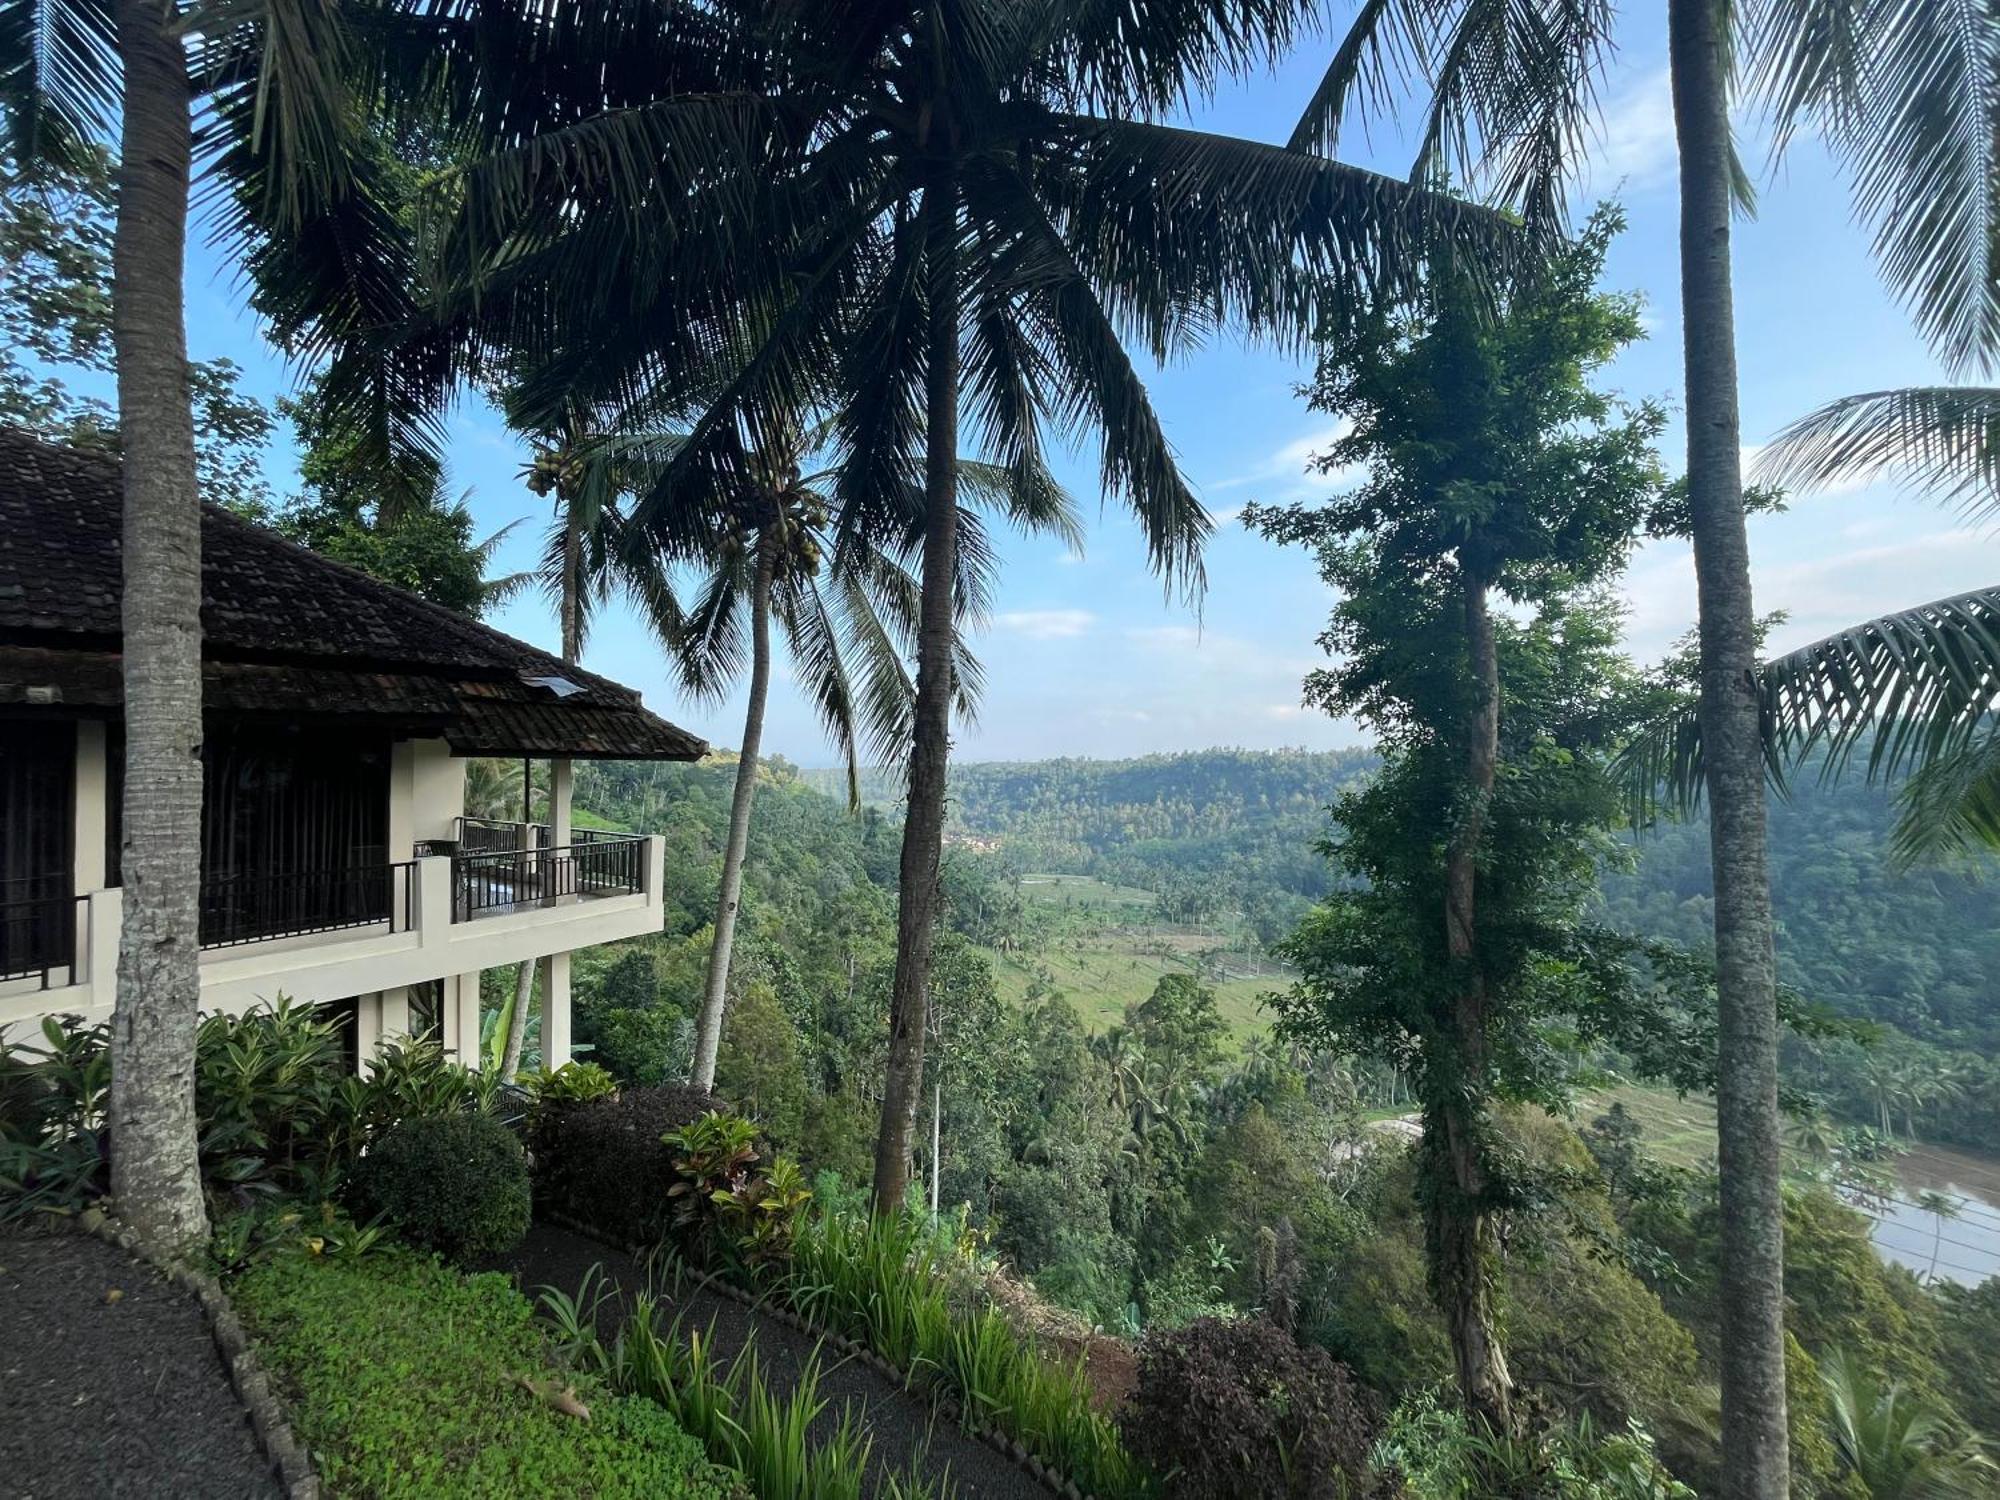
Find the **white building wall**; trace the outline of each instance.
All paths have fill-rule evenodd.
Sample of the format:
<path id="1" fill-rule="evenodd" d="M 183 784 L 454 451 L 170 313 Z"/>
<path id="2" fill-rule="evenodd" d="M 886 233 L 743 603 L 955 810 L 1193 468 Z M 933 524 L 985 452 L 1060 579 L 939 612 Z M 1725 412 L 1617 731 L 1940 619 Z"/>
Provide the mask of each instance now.
<path id="1" fill-rule="evenodd" d="M 570 955 L 575 949 L 656 933 L 662 923 L 664 843 L 648 838 L 643 892 L 514 909 L 454 923 L 451 860 L 435 856 L 415 861 L 411 926 L 403 927 L 400 884 L 392 923 L 206 950 L 201 955 L 202 1009 L 237 1013 L 282 996 L 307 1004 L 358 998 L 361 1054 L 367 1056 L 378 1038 L 408 1031 L 408 985 L 442 980 L 444 1043 L 463 1063 L 478 1065 L 480 972 L 537 960 L 542 966 L 544 1056 L 553 1064 L 568 1060 L 570 1044 Z M 123 892 L 104 886 L 109 784 L 104 725 L 84 723 L 78 730 L 75 818 L 75 889 L 90 896 L 74 982 L 45 990 L 27 981 L 0 985 L 0 1031 L 64 1012 L 102 1020 L 113 1008 Z M 390 863 L 410 860 L 413 840 L 449 837 L 463 805 L 465 767 L 441 740 L 399 742 L 391 757 Z M 556 763 L 551 832 L 567 844 L 572 780 L 567 760 Z"/>

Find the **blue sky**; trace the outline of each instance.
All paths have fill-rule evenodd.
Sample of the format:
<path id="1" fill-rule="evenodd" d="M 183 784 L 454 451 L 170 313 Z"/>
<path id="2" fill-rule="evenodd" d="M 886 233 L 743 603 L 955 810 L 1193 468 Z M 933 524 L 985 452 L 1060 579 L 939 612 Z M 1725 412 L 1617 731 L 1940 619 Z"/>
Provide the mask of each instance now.
<path id="1" fill-rule="evenodd" d="M 1092 450 L 1065 456 L 1058 468 L 1090 517 L 1081 557 L 1048 540 L 1008 539 L 996 614 L 980 646 L 989 684 L 978 722 L 958 727 L 955 753 L 971 760 L 1130 755 L 1214 746 L 1331 748 L 1363 741 L 1361 730 L 1299 707 L 1300 678 L 1320 661 L 1313 643 L 1333 600 L 1306 559 L 1247 535 L 1233 518 L 1245 501 L 1308 499 L 1326 490 L 1304 470 L 1331 427 L 1293 394 L 1303 368 L 1270 352 L 1223 341 L 1150 376 L 1150 390 L 1187 473 L 1219 521 L 1206 557 L 1209 586 L 1198 610 L 1168 597 L 1147 570 L 1136 528 L 1115 506 L 1099 507 Z M 1776 173 L 1767 172 L 1755 121 L 1744 123 L 1745 155 L 1762 174 L 1759 216 L 1738 226 L 1736 276 L 1744 438 L 1752 447 L 1814 405 L 1849 392 L 1944 379 L 1880 284 L 1840 176 L 1810 142 L 1794 148 Z M 1858 618 L 2000 580 L 2000 548 L 1991 532 L 1886 486 L 1794 497 L 1788 513 L 1751 522 L 1758 610 L 1789 613 L 1772 645 L 1786 649 Z M 1622 52 L 1603 90 L 1604 127 L 1585 197 L 1617 193 L 1631 220 L 1611 259 L 1606 285 L 1644 294 L 1651 339 L 1625 353 L 1607 379 L 1630 396 L 1662 398 L 1676 413 L 1662 449 L 1672 469 L 1681 467 L 1680 365 L 1671 115 L 1659 17 L 1648 11 L 1626 26 Z M 452 479 L 470 495 L 482 532 L 519 520 L 498 565 L 525 566 L 537 548 L 546 509 L 519 480 L 526 454 L 491 411 L 467 404 L 453 416 Z M 259 336 L 228 269 L 203 247 L 192 254 L 189 312 L 193 353 L 237 358 L 258 391 L 287 390 L 288 374 Z M 680 699 L 643 628 L 617 614 L 599 624 L 586 664 L 642 690 L 654 709 L 725 746 L 740 738 L 741 699 L 706 708 Z M 1648 544 L 1626 578 L 1629 648 L 1652 661 L 1694 623 L 1694 574 L 1685 545 Z M 1234 88 L 1192 117 L 1203 127 L 1274 141 L 1285 137 L 1332 44 L 1305 46 L 1281 70 Z M 809 708 L 794 691 L 780 659 L 764 744 L 801 765 L 826 765 L 832 758 Z M 1408 156 L 1396 129 L 1380 125 L 1344 143 L 1343 158 L 1401 174 Z M 493 623 L 550 648 L 557 632 L 545 603 L 536 598 L 511 605 Z M 282 494 L 292 485 L 291 458 L 281 447 L 271 464 Z"/>

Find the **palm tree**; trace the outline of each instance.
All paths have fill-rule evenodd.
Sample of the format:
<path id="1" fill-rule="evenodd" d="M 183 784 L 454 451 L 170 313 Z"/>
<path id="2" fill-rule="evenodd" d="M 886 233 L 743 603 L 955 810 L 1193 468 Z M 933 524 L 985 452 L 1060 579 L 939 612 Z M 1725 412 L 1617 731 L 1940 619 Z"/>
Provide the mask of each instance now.
<path id="1" fill-rule="evenodd" d="M 208 1224 L 197 1160 L 193 1091 L 194 1039 L 199 996 L 197 886 L 187 872 L 200 843 L 202 727 L 200 525 L 182 283 L 193 153 L 192 107 L 206 93 L 239 160 L 257 169 L 244 201 L 276 222 L 339 186 L 341 152 L 355 125 L 335 65 L 346 44 L 336 15 L 314 0 L 212 18 L 197 50 L 189 51 L 190 18 L 172 0 L 3 0 L 0 31 L 22 49 L 0 72 L 0 105 L 16 164 L 72 164 L 82 149 L 119 139 L 112 317 L 124 498 L 123 649 L 125 760 L 122 850 L 123 924 L 110 1049 L 112 1190 L 124 1218 L 142 1237 L 173 1253 L 204 1240 Z M 268 63 L 251 82 L 242 60 L 262 53 Z"/>
<path id="2" fill-rule="evenodd" d="M 1829 1406 L 1829 1424 L 1837 1456 L 1843 1470 L 1857 1480 L 1871 1500 L 1947 1500 L 1991 1494 L 2000 1482 L 2000 1469 L 1977 1438 L 1956 1428 L 1947 1417 L 1896 1381 L 1881 1382 L 1837 1349 L 1821 1357 L 1819 1367 Z"/>
<path id="3" fill-rule="evenodd" d="M 1767 774 L 1782 789 L 1798 765 L 1817 759 L 1822 777 L 1840 776 L 1859 761 L 1871 781 L 1904 777 L 1891 852 L 1905 865 L 1970 847 L 2000 847 L 2000 729 L 1989 716 L 2000 689 L 2000 585 L 1938 600 L 1856 624 L 1762 664 L 1757 677 Z M 1658 786 L 1671 804 L 1686 808 L 1700 800 L 1707 765 L 1700 725 L 1690 714 L 1661 724 L 1625 752 L 1635 800 L 1643 804 Z"/>
<path id="4" fill-rule="evenodd" d="M 1942 1230 L 1945 1222 L 1959 1217 L 1964 1202 L 1946 1193 L 1927 1189 L 1920 1193 L 1914 1205 L 1921 1211 L 1930 1214 L 1934 1221 L 1933 1253 L 1924 1278 L 1926 1282 L 1934 1281 L 1942 1245 Z"/>
<path id="5" fill-rule="evenodd" d="M 1100 435 L 1105 487 L 1138 515 L 1152 564 L 1172 582 L 1196 590 L 1207 517 L 1181 474 L 1126 347 L 1129 339 L 1167 360 L 1225 321 L 1302 338 L 1331 313 L 1415 287 L 1430 248 L 1483 264 L 1506 259 L 1521 236 L 1498 217 L 1332 162 L 1161 123 L 1220 74 L 1271 58 L 1315 8 L 1306 0 L 1138 0 L 1109 10 L 1057 0 L 840 0 L 737 8 L 667 0 L 636 10 L 611 2 L 574 25 L 525 0 L 478 11 L 412 3 L 436 61 L 422 78 L 383 75 L 394 99 L 448 110 L 470 165 L 441 177 L 422 286 L 444 288 L 431 306 L 369 286 L 295 322 L 307 345 L 344 348 L 334 385 L 363 409 L 378 391 L 443 393 L 524 350 L 543 371 L 537 394 L 553 404 L 575 387 L 618 393 L 620 406 L 700 412 L 637 514 L 642 522 L 744 468 L 799 411 L 831 411 L 844 518 L 883 516 L 921 538 L 916 677 L 890 1034 L 873 1198 L 885 1210 L 903 1202 L 918 1099 L 954 687 L 960 420 L 997 462 L 1023 476 L 1039 463 L 1045 432 Z M 395 224 L 343 223 L 342 252 Z"/>
<path id="6" fill-rule="evenodd" d="M 711 1089 L 720 1042 L 771 667 L 771 625 L 774 618 L 848 770 L 850 808 L 858 809 L 862 730 L 882 763 L 900 762 L 907 754 L 916 695 L 905 666 L 922 588 L 903 562 L 919 542 L 913 535 L 877 539 L 862 524 L 840 525 L 841 475 L 837 466 L 803 474 L 803 433 L 794 443 L 747 466 L 757 484 L 739 500 L 724 535 L 694 550 L 706 559 L 706 580 L 674 644 L 673 662 L 689 692 L 714 701 L 741 675 L 743 626 L 749 625 L 750 678 L 703 1003 L 697 1022 L 692 1082 Z M 1073 501 L 1038 464 L 1023 471 L 969 462 L 960 464 L 962 494 L 997 505 L 1022 529 L 1057 532 L 1072 548 L 1082 544 Z M 973 545 L 961 547 L 952 657 L 954 692 L 961 713 L 971 713 L 976 702 L 980 668 L 964 647 L 962 626 L 984 615 L 993 559 L 978 510 L 961 502 L 953 528 Z M 859 682 L 849 672 L 850 657 L 862 663 Z"/>
<path id="7" fill-rule="evenodd" d="M 1976 0 L 1870 5 L 1854 0 L 1776 0 L 1737 9 L 1702 0 L 1667 0 L 1668 45 L 1680 170 L 1680 256 L 1688 443 L 1687 490 L 1699 596 L 1701 737 L 1706 741 L 1719 1011 L 1718 1101 L 1723 1203 L 1724 1471 L 1728 1496 L 1781 1497 L 1788 1489 L 1783 1343 L 1781 1141 L 1777 1096 L 1777 1019 L 1753 609 L 1741 477 L 1731 260 L 1732 212 L 1750 193 L 1733 146 L 1728 109 L 1740 73 L 1772 108 L 1781 147 L 1802 124 L 1816 125 L 1853 174 L 1860 215 L 1873 224 L 1883 270 L 1951 361 L 1984 362 L 2000 351 L 2000 239 L 1984 232 L 2000 207 L 2000 139 L 1987 126 L 2000 79 L 1992 13 Z M 1612 44 L 1610 7 L 1559 0 L 1518 5 L 1499 0 L 1375 0 L 1362 7 L 1292 138 L 1296 147 L 1331 150 L 1352 102 L 1385 103 L 1399 78 L 1423 87 L 1429 98 L 1412 180 L 1480 180 L 1539 224 L 1563 214 L 1565 179 L 1584 158 L 1597 85 Z"/>

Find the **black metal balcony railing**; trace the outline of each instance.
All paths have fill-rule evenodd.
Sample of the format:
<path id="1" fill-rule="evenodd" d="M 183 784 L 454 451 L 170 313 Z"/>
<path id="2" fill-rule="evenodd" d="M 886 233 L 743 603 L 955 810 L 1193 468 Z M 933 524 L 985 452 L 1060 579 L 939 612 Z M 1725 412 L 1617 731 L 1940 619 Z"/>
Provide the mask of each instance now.
<path id="1" fill-rule="evenodd" d="M 0 881 L 0 982 L 34 979 L 43 991 L 77 982 L 80 956 L 87 950 L 89 897 L 71 894 L 65 881 L 36 876 Z"/>
<path id="2" fill-rule="evenodd" d="M 571 846 L 461 854 L 454 859 L 454 921 L 530 907 L 553 905 L 564 900 L 639 893 L 645 889 L 646 840 L 640 836 L 617 834 L 584 834 Z"/>
<path id="3" fill-rule="evenodd" d="M 414 926 L 416 873 L 415 861 L 316 871 L 203 877 L 199 900 L 199 928 L 202 947 L 213 948 L 383 924 L 391 931 L 408 931 Z"/>
<path id="4" fill-rule="evenodd" d="M 546 824 L 527 824 L 503 820 L 467 816 L 456 819 L 456 841 L 459 852 L 466 854 L 504 853 L 518 851 L 524 848 L 539 850 L 546 849 L 550 841 L 550 830 Z"/>

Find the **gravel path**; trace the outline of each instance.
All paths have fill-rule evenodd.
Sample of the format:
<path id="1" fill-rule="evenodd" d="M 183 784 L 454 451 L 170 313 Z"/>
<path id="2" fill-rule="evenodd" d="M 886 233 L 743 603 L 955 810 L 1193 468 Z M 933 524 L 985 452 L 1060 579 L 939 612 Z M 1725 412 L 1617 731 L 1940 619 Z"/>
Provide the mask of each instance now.
<path id="1" fill-rule="evenodd" d="M 929 1405 L 860 1362 L 840 1359 L 829 1347 L 822 1359 L 821 1396 L 828 1403 L 814 1427 L 821 1434 L 837 1425 L 845 1408 L 855 1404 L 873 1443 L 870 1465 L 871 1492 L 886 1493 L 885 1475 L 907 1476 L 913 1465 L 929 1479 L 947 1481 L 956 1500 L 1049 1500 L 1049 1491 L 986 1445 L 936 1417 Z M 593 1265 L 618 1292 L 599 1309 L 599 1333 L 608 1342 L 616 1333 L 629 1295 L 649 1289 L 647 1273 L 638 1262 L 608 1246 L 553 1226 L 537 1224 L 520 1247 L 491 1268 L 511 1272 L 530 1297 L 547 1285 L 573 1296 Z M 662 1305 L 662 1323 L 682 1314 L 684 1330 L 713 1328 L 714 1349 L 724 1362 L 754 1340 L 767 1380 L 779 1393 L 789 1393 L 813 1356 L 816 1342 L 778 1322 L 759 1318 L 741 1303 L 688 1285 L 678 1298 L 668 1298 L 669 1286 L 654 1287 Z"/>
<path id="2" fill-rule="evenodd" d="M 277 1497 L 280 1493 L 229 1380 L 198 1302 L 116 1248 L 87 1236 L 0 1233 L 0 1495 L 17 1500 L 56 1500 L 60 1497 L 130 1497 L 136 1500 L 197 1497 L 208 1500 Z"/>

